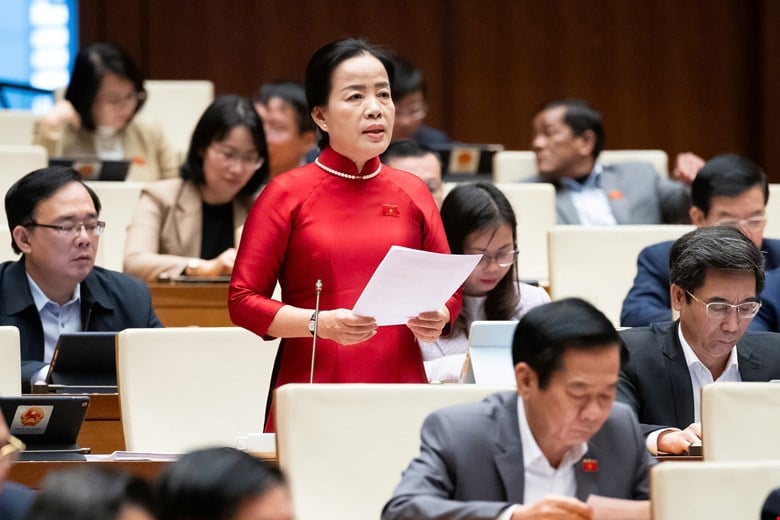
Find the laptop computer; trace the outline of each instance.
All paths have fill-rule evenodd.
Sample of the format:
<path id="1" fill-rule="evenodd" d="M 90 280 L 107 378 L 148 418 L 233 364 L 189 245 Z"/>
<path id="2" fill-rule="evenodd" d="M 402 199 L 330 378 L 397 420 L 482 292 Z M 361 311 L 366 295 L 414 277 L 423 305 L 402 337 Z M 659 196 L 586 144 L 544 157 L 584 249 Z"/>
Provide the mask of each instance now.
<path id="1" fill-rule="evenodd" d="M 504 149 L 503 145 L 493 144 L 477 144 L 450 143 L 446 144 L 433 144 L 429 147 L 438 153 L 441 157 L 443 181 L 454 182 L 474 180 L 492 180 L 493 166 L 493 157 L 495 153 Z"/>
<path id="2" fill-rule="evenodd" d="M 514 334 L 518 321 L 474 321 L 471 326 L 469 337 L 469 350 L 461 382 L 491 385 L 515 385 L 516 383 L 511 351 Z"/>
<path id="3" fill-rule="evenodd" d="M 64 166 L 71 167 L 77 171 L 86 180 L 113 181 L 124 181 L 127 176 L 131 162 L 130 160 L 105 160 L 95 157 L 54 157 L 49 159 L 49 166 Z"/>
<path id="4" fill-rule="evenodd" d="M 89 452 L 89 448 L 80 448 L 77 443 L 77 438 L 88 408 L 90 400 L 88 396 L 64 396 L 38 395 L 32 396 L 0 397 L 0 408 L 11 433 L 25 443 L 27 449 L 20 454 L 20 460 L 32 461 L 39 460 L 85 460 L 84 454 Z"/>
<path id="5" fill-rule="evenodd" d="M 55 347 L 46 380 L 51 385 L 61 385 L 68 388 L 59 388 L 55 386 L 55 390 L 79 391 L 99 393 L 112 393 L 117 391 L 116 368 L 116 332 L 71 332 L 61 334 Z"/>

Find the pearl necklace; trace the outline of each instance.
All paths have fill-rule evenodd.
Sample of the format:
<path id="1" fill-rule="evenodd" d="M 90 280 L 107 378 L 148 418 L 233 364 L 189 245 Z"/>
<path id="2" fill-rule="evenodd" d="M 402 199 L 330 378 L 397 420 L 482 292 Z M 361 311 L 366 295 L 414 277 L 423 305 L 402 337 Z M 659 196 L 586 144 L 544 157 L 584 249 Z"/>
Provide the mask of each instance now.
<path id="1" fill-rule="evenodd" d="M 380 163 L 377 169 L 373 172 L 367 175 L 363 176 L 347 174 L 333 169 L 326 166 L 321 163 L 317 157 L 314 162 L 324 171 L 333 175 L 339 177 L 351 180 L 368 180 L 378 176 L 383 165 Z"/>

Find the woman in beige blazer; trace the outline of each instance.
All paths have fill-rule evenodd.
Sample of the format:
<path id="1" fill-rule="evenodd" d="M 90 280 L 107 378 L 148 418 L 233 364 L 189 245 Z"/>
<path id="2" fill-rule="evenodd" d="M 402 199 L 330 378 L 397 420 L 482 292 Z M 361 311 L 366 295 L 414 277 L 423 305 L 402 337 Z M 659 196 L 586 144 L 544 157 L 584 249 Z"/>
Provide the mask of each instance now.
<path id="1" fill-rule="evenodd" d="M 148 181 L 176 177 L 178 173 L 178 158 L 159 125 L 147 120 L 135 117 L 146 99 L 142 74 L 126 53 L 112 44 L 98 43 L 83 49 L 76 58 L 72 76 L 63 100 L 56 103 L 51 112 L 38 121 L 35 132 L 35 143 L 45 146 L 50 157 L 61 156 L 76 157 L 80 156 L 97 157 L 106 160 L 131 160 L 128 181 Z"/>
<path id="2" fill-rule="evenodd" d="M 262 124 L 249 100 L 233 95 L 218 97 L 206 110 L 197 123 L 180 177 L 151 183 L 142 190 L 133 219 L 129 227 L 125 246 L 124 271 L 147 281 L 156 281 L 160 275 L 216 276 L 231 275 L 235 256 L 235 230 L 243 224 L 256 195 L 268 175 L 267 149 Z"/>

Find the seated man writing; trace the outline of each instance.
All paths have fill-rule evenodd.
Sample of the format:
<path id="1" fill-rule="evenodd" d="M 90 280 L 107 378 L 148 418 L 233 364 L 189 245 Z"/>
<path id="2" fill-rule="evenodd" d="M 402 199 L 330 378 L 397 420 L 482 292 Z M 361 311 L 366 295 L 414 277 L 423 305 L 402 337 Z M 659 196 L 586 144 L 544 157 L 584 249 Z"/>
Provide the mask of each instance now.
<path id="1" fill-rule="evenodd" d="M 630 355 L 629 362 L 622 368 L 618 390 L 618 400 L 628 404 L 637 414 L 650 452 L 681 454 L 701 438 L 700 415 L 700 395 L 703 385 L 717 381 L 767 381 L 780 377 L 780 334 L 762 332 L 744 333 L 761 306 L 758 296 L 764 285 L 763 254 L 750 239 L 732 226 L 700 227 L 675 241 L 670 252 L 671 303 L 674 309 L 679 312 L 679 320 L 625 330 L 620 333 Z"/>
<path id="2" fill-rule="evenodd" d="M 614 403 L 619 370 L 626 352 L 611 322 L 593 306 L 580 299 L 564 299 L 531 309 L 518 323 L 513 340 L 512 353 L 518 390 L 495 394 L 480 402 L 452 407 L 434 412 L 423 422 L 421 454 L 411 462 L 383 512 L 383 520 L 416 519 L 459 519 L 588 518 L 609 512 L 616 518 L 649 518 L 648 471 L 651 461 L 634 414 L 624 404 Z"/>
<path id="3" fill-rule="evenodd" d="M 8 191 L 5 198 L 5 209 L 15 252 L 23 254 L 19 260 L 0 263 L 0 325 L 14 325 L 20 330 L 23 391 L 36 381 L 45 379 L 57 340 L 62 332 L 85 331 L 120 331 L 127 328 L 162 327 L 152 307 L 150 294 L 145 284 L 133 277 L 94 266 L 100 236 L 107 224 L 99 220 L 101 205 L 95 192 L 84 184 L 76 170 L 64 167 L 49 167 L 32 172 L 19 179 Z"/>

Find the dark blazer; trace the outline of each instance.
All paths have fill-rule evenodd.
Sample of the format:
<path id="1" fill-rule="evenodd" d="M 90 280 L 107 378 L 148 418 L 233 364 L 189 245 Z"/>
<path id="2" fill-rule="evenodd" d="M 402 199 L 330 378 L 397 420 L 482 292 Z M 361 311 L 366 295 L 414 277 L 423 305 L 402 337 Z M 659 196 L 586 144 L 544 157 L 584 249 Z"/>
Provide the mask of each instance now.
<path id="1" fill-rule="evenodd" d="M 618 400 L 629 405 L 637 415 L 644 434 L 666 427 L 685 428 L 694 422 L 693 389 L 688 368 L 678 335 L 679 321 L 654 324 L 650 326 L 619 331 L 629 353 L 629 361 L 621 370 L 617 395 Z M 743 381 L 767 381 L 780 377 L 780 334 L 761 332 L 748 332 L 737 342 L 737 351 L 739 372 Z"/>
<path id="2" fill-rule="evenodd" d="M 82 325 L 83 331 L 119 331 L 129 328 L 163 327 L 152 307 L 149 290 L 143 282 L 131 276 L 98 267 L 94 268 L 81 284 L 81 305 Z M 23 257 L 19 261 L 0 263 L 0 325 L 14 325 L 20 332 L 23 390 L 28 389 L 31 377 L 43 367 L 44 344 L 42 324 L 29 287 Z"/>
<path id="3" fill-rule="evenodd" d="M 446 133 L 442 131 L 425 125 L 421 125 L 412 137 L 412 140 L 418 144 L 427 147 L 431 147 L 432 145 L 443 144 L 448 144 L 450 141 Z"/>
<path id="4" fill-rule="evenodd" d="M 522 504 L 524 499 L 524 466 L 517 411 L 517 394 L 512 391 L 490 395 L 480 402 L 446 408 L 429 414 L 422 427 L 420 455 L 411 462 L 383 511 L 382 520 L 448 518 L 446 519 L 494 520 L 502 510 L 513 504 Z M 576 464 L 577 499 L 584 500 L 591 494 L 628 499 L 648 499 L 648 469 L 651 462 L 635 417 L 628 408 L 616 402 L 610 416 L 601 429 L 590 440 L 584 458 L 597 459 L 598 472 L 585 472 L 581 463 Z"/>
<path id="5" fill-rule="evenodd" d="M 21 520 L 25 518 L 34 500 L 36 495 L 34 491 L 19 484 L 8 482 L 4 482 L 0 491 L 0 519 L 5 520 Z"/>
<path id="6" fill-rule="evenodd" d="M 672 320 L 669 275 L 669 254 L 674 241 L 666 241 L 646 247 L 640 252 L 637 262 L 637 273 L 632 287 L 624 300 L 621 315 L 621 326 L 636 327 L 646 326 L 654 323 Z M 765 270 L 770 271 L 780 266 L 780 240 L 774 239 L 764 239 L 761 249 L 764 253 L 765 261 Z M 769 292 L 768 287 L 761 294 L 763 300 Z M 776 328 L 758 328 L 755 330 L 779 330 Z M 778 300 L 780 300 L 780 291 L 776 291 Z"/>
<path id="7" fill-rule="evenodd" d="M 749 330 L 756 331 L 765 331 L 780 332 L 780 269 L 767 272 L 765 287 L 761 294 L 762 305 L 757 316 L 752 320 Z"/>
<path id="8" fill-rule="evenodd" d="M 690 195 L 686 185 L 660 176 L 650 163 L 617 163 L 603 166 L 601 177 L 602 188 L 607 193 L 610 206 L 618 224 L 689 224 L 688 212 L 690 205 Z M 581 224 L 575 207 L 571 199 L 571 192 L 561 187 L 560 184 L 544 176 L 534 176 L 523 182 L 551 182 L 556 185 L 556 202 L 557 224 Z"/>

